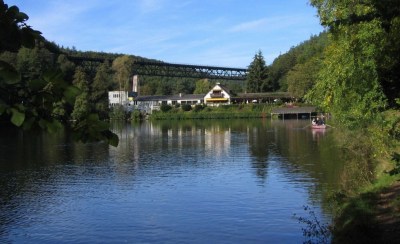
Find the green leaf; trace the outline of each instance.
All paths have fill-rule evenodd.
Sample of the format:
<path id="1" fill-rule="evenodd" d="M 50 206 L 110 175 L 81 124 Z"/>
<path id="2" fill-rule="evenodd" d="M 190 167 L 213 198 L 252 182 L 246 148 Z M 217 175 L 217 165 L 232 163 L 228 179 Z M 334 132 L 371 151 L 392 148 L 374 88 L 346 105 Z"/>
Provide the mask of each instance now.
<path id="1" fill-rule="evenodd" d="M 74 105 L 76 97 L 81 93 L 80 89 L 74 86 L 68 86 L 65 90 L 63 94 L 65 98 L 66 102 L 72 105 Z"/>
<path id="2" fill-rule="evenodd" d="M 16 20 L 20 22 L 23 22 L 29 19 L 28 15 L 22 12 L 19 12 L 16 16 Z"/>
<path id="3" fill-rule="evenodd" d="M 12 118 L 11 116 L 11 121 L 14 125 L 18 126 L 18 127 L 22 125 L 25 119 L 25 113 L 23 113 L 14 108 L 11 108 Z"/>
<path id="4" fill-rule="evenodd" d="M 16 71 L 16 70 L 13 66 L 6 62 L 0 60 L 0 78 L 4 78 L 3 79 L 6 84 L 15 84 L 19 82 L 21 78 L 21 77 L 20 73 Z"/>
<path id="5" fill-rule="evenodd" d="M 19 10 L 20 9 L 16 6 L 14 5 L 10 7 L 9 7 L 6 13 L 7 17 L 11 18 L 12 19 L 16 19 L 18 14 L 20 13 Z"/>

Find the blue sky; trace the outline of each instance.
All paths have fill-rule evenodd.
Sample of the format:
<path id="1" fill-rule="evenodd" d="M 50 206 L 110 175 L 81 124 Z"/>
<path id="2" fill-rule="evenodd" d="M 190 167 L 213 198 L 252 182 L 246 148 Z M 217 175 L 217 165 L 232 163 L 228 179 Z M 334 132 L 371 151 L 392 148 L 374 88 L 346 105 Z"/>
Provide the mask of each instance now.
<path id="1" fill-rule="evenodd" d="M 26 22 L 37 30 L 41 31 L 45 38 L 65 47 L 74 47 L 78 50 L 87 51 L 98 51 L 136 55 L 172 63 L 195 64 L 245 68 L 250 64 L 258 50 L 262 51 L 268 65 L 280 54 L 287 52 L 290 48 L 308 39 L 312 35 L 318 34 L 323 30 L 316 15 L 316 9 L 310 6 L 307 0 L 78 0 L 4 0 L 7 5 L 16 5 L 31 18 Z"/>

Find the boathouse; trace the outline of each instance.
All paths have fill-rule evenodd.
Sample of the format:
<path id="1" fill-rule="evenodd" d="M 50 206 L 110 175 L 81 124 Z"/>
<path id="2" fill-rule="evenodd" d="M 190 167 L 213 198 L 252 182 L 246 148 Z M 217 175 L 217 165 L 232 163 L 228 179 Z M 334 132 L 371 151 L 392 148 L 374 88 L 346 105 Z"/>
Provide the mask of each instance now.
<path id="1" fill-rule="evenodd" d="M 276 116 L 277 116 L 283 119 L 299 119 L 310 118 L 314 116 L 316 116 L 317 110 L 316 112 L 316 107 L 312 106 L 302 107 L 293 107 L 289 106 L 291 107 L 283 107 L 273 108 L 271 112 L 271 117 Z"/>

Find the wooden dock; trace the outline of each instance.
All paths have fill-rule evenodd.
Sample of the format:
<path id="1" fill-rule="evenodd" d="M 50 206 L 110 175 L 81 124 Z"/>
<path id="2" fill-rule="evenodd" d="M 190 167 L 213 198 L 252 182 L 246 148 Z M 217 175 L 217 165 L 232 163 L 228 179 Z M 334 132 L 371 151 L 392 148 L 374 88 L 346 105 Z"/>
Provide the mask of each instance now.
<path id="1" fill-rule="evenodd" d="M 296 116 L 297 119 L 301 118 L 305 116 L 311 119 L 312 115 L 316 113 L 316 107 L 310 106 L 306 107 L 283 107 L 273 108 L 271 112 L 271 118 L 274 114 L 275 115 L 281 116 L 284 120 L 285 116 L 285 115 Z"/>

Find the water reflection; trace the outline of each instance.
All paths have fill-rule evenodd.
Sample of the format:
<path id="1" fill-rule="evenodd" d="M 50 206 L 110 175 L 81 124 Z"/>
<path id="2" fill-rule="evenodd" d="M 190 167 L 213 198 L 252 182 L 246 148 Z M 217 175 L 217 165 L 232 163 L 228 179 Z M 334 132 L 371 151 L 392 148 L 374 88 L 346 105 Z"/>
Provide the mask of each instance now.
<path id="1" fill-rule="evenodd" d="M 120 136 L 119 147 L 111 147 L 103 143 L 82 144 L 73 142 L 66 131 L 54 135 L 4 130 L 0 142 L 0 242 L 24 242 L 28 241 L 53 243 L 58 241 L 71 242 L 161 242 L 171 243 L 192 241 L 200 243 L 209 242 L 302 242 L 301 226 L 291 217 L 306 204 L 318 203 L 326 192 L 336 187 L 342 172 L 342 162 L 330 132 L 315 135 L 311 130 L 304 128 L 308 121 L 274 121 L 268 120 L 180 121 L 163 121 L 128 124 L 115 123 L 112 130 Z"/>
<path id="2" fill-rule="evenodd" d="M 188 154 L 193 159 L 191 163 L 207 158 L 212 157 L 215 163 L 225 159 L 237 161 L 244 155 L 250 154 L 250 165 L 256 176 L 264 181 L 268 176 L 269 164 L 273 163 L 287 175 L 301 174 L 299 178 L 310 178 L 310 181 L 317 180 L 316 186 L 322 189 L 327 185 L 331 187 L 336 186 L 341 168 L 341 159 L 332 136 L 325 131 L 318 131 L 312 130 L 307 126 L 310 122 L 292 120 L 284 121 L 263 119 L 265 120 L 201 121 L 161 121 L 140 123 L 127 126 L 114 125 L 115 131 L 120 137 L 120 146 L 110 150 L 115 158 L 123 163 L 126 158 L 130 158 L 136 167 L 140 167 L 140 162 L 151 158 L 153 154 L 162 155 L 164 160 L 174 160 Z"/>

